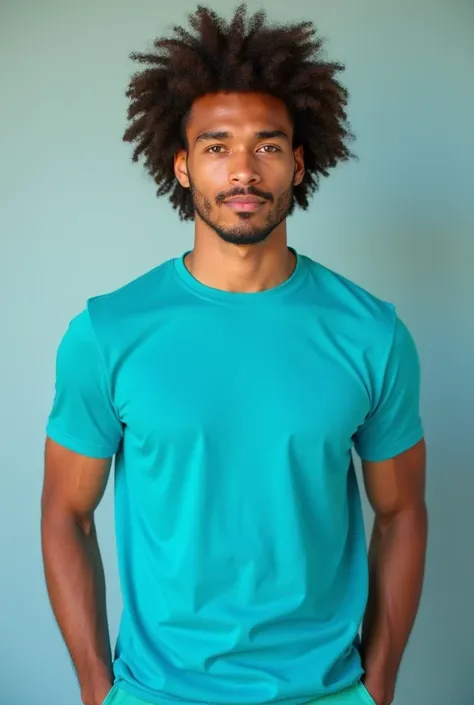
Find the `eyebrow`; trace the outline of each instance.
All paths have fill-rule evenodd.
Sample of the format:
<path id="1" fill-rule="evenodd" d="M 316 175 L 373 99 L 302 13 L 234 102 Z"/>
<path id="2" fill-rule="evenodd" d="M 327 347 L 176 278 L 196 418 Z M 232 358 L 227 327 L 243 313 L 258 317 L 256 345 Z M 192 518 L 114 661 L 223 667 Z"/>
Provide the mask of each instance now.
<path id="1" fill-rule="evenodd" d="M 201 133 L 197 138 L 195 142 L 204 141 L 231 139 L 233 136 L 231 132 L 217 131 L 208 131 Z M 265 130 L 254 133 L 254 136 L 258 139 L 268 139 L 281 138 L 289 141 L 289 136 L 282 130 Z"/>

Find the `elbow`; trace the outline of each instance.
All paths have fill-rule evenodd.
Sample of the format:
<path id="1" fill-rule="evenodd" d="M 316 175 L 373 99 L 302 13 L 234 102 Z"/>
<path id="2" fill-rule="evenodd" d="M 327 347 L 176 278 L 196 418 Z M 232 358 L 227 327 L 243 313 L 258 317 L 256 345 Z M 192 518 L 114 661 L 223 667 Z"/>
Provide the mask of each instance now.
<path id="1" fill-rule="evenodd" d="M 378 531 L 381 537 L 394 531 L 403 533 L 414 538 L 423 536 L 426 537 L 428 530 L 428 510 L 424 498 L 414 502 L 397 508 L 391 512 L 376 514 L 375 519 L 375 523 Z"/>
<path id="2" fill-rule="evenodd" d="M 43 491 L 41 499 L 41 527 L 43 535 L 47 535 L 50 532 L 66 531 L 69 529 L 78 529 L 86 536 L 91 536 L 94 532 L 94 513 L 90 511 L 81 511 L 80 509 L 72 507 L 65 501 L 51 493 Z"/>

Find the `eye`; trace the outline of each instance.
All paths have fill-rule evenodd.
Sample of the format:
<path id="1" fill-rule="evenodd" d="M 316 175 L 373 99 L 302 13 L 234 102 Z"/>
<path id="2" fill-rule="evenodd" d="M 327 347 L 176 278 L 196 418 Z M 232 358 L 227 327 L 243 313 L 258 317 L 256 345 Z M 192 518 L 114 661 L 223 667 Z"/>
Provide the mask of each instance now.
<path id="1" fill-rule="evenodd" d="M 207 151 L 206 152 L 213 154 L 221 154 L 222 152 L 218 150 L 225 150 L 225 147 L 221 145 L 214 145 L 205 150 Z"/>
<path id="2" fill-rule="evenodd" d="M 275 145 L 263 145 L 259 150 L 259 151 L 264 150 L 264 153 L 277 153 L 281 151 L 281 149 Z"/>

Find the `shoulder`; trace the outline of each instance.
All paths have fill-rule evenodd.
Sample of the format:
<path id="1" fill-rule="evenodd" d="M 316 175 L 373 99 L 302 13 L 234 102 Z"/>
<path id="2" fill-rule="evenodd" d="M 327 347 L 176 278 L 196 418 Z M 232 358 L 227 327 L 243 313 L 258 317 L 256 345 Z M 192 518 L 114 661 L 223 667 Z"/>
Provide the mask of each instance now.
<path id="1" fill-rule="evenodd" d="M 112 291 L 89 298 L 87 302 L 87 310 L 93 325 L 104 318 L 111 319 L 115 317 L 119 319 L 128 315 L 138 313 L 141 309 L 155 305 L 157 299 L 166 296 L 166 290 L 170 283 L 171 267 L 172 260 L 168 260 L 158 266 L 116 289 Z"/>
<path id="2" fill-rule="evenodd" d="M 115 348 L 127 344 L 128 337 L 139 334 L 138 328 L 164 306 L 170 297 L 174 280 L 171 264 L 172 260 L 169 260 L 120 287 L 112 291 L 94 296 L 88 299 L 83 310 L 71 319 L 61 342 L 61 351 L 74 356 L 92 354 L 106 349 L 111 346 Z"/>
<path id="3" fill-rule="evenodd" d="M 322 311 L 333 324 L 332 328 L 341 327 L 350 331 L 357 331 L 364 336 L 375 338 L 393 338 L 398 324 L 398 315 L 394 304 L 380 298 L 355 282 L 327 267 L 306 257 L 307 265 L 314 295 L 318 305 L 318 310 Z"/>
<path id="4" fill-rule="evenodd" d="M 118 347 L 127 346 L 127 340 L 133 340 L 143 334 L 143 328 L 157 321 L 157 317 L 165 316 L 169 306 L 172 302 L 177 288 L 176 279 L 174 273 L 173 260 L 168 260 L 158 266 L 115 290 L 88 299 L 86 308 L 95 334 L 100 346 L 111 344 Z"/>
<path id="5" fill-rule="evenodd" d="M 63 335 L 60 345 L 60 351 L 63 355 L 66 353 L 73 353 L 80 355 L 85 353 L 93 348 L 95 344 L 95 338 L 88 310 L 85 308 L 71 319 Z"/>

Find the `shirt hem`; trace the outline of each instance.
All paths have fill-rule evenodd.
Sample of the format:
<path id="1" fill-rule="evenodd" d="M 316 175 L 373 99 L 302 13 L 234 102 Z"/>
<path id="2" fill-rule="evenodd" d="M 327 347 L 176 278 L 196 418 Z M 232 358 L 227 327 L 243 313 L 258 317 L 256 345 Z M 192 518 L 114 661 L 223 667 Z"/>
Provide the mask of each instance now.
<path id="1" fill-rule="evenodd" d="M 203 701 L 192 700 L 192 701 L 179 699 L 168 695 L 162 694 L 158 696 L 151 695 L 119 678 L 116 682 L 116 687 L 124 693 L 140 700 L 140 705 L 209 705 L 209 700 Z M 347 692 L 353 689 L 359 690 L 362 687 L 365 696 L 369 700 L 371 697 L 367 690 L 362 684 L 361 680 L 362 672 L 356 680 L 348 685 L 343 686 L 338 690 L 329 692 L 322 695 L 309 697 L 305 695 L 278 698 L 268 701 L 267 705 L 315 705 L 326 698 Z M 225 705 L 222 703 L 217 703 L 215 702 L 211 705 Z M 371 699 L 369 705 L 373 705 Z"/>
<path id="2" fill-rule="evenodd" d="M 379 462 L 393 458 L 402 453 L 408 450 L 419 442 L 424 438 L 424 432 L 422 427 L 420 425 L 409 434 L 405 436 L 397 443 L 384 448 L 376 449 L 372 450 L 361 447 L 355 449 L 361 460 L 371 462 Z"/>
<path id="3" fill-rule="evenodd" d="M 48 424 L 46 431 L 47 436 L 52 440 L 62 446 L 72 451 L 85 456 L 100 459 L 106 459 L 112 457 L 115 451 L 111 451 L 104 446 L 95 446 L 62 431 L 58 430 L 52 425 Z"/>

